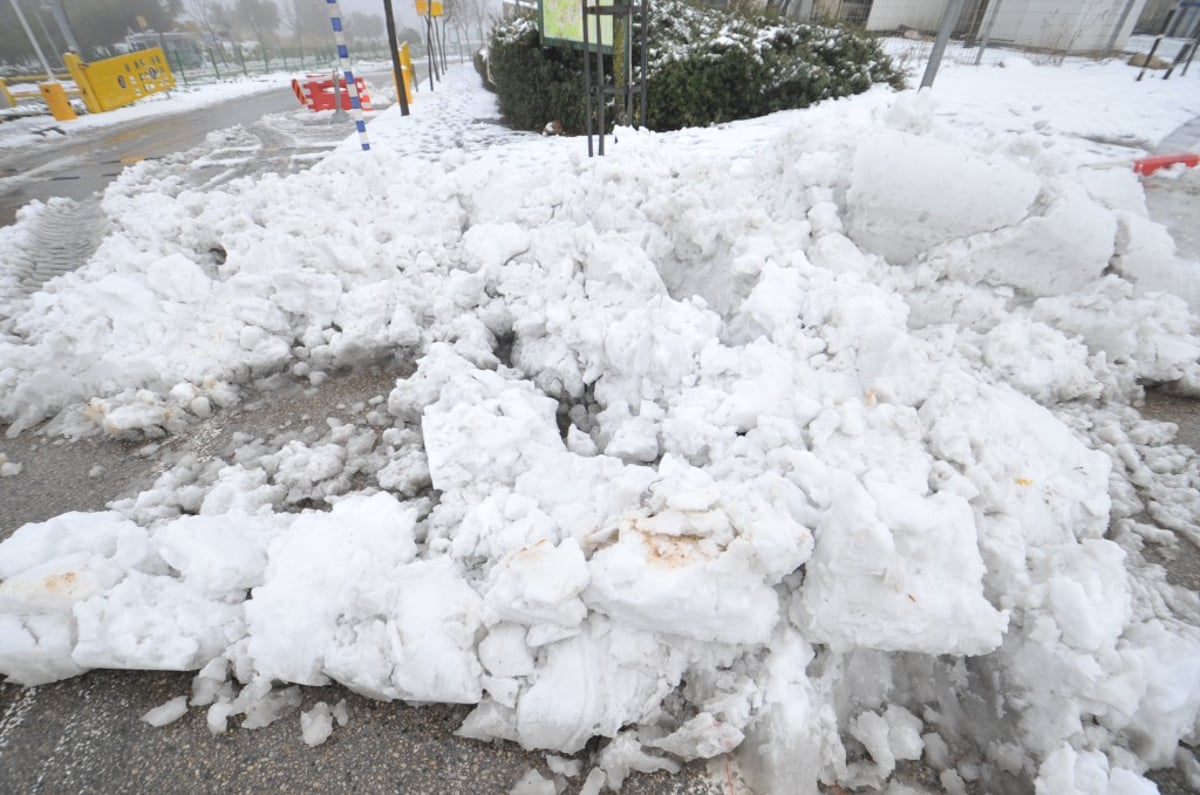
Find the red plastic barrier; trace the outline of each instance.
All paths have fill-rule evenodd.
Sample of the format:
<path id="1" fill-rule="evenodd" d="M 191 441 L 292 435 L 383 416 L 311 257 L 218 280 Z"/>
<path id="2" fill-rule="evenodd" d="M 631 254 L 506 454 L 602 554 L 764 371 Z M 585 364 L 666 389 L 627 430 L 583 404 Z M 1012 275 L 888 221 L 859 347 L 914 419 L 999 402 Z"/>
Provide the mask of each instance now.
<path id="1" fill-rule="evenodd" d="M 1149 175 L 1160 169 L 1180 164 L 1193 168 L 1200 164 L 1200 154 L 1192 153 L 1176 153 L 1178 154 L 1161 155 L 1138 159 L 1134 161 L 1134 173 L 1144 176 Z"/>
<path id="2" fill-rule="evenodd" d="M 293 80 L 293 89 L 309 108 L 315 111 L 334 110 L 336 106 L 334 86 L 332 78 L 321 75 L 308 75 L 303 86 L 297 80 Z M 367 94 L 364 79 L 355 77 L 355 82 L 362 110 L 373 111 L 370 98 Z M 339 91 L 342 110 L 351 110 L 351 100 L 344 77 L 339 79 Z"/>

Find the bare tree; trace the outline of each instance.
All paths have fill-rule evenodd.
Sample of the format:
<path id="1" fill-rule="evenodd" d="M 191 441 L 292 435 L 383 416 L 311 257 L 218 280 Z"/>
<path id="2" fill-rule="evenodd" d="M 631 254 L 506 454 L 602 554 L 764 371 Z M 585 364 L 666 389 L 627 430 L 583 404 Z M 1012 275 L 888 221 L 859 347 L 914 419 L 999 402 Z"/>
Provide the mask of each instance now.
<path id="1" fill-rule="evenodd" d="M 253 34 L 260 47 L 265 47 L 273 41 L 280 24 L 280 18 L 278 6 L 271 0 L 235 0 L 234 13 L 236 20 Z"/>
<path id="2" fill-rule="evenodd" d="M 456 44 L 459 51 L 460 63 L 464 60 L 462 44 L 464 40 L 469 40 L 469 20 L 464 12 L 464 0 L 453 0 L 445 3 L 442 20 L 443 26 L 449 26 L 455 33 Z"/>
<path id="3" fill-rule="evenodd" d="M 213 45 L 218 43 L 220 39 L 218 31 L 227 12 L 220 0 L 183 0 L 182 14 L 199 26 L 206 35 L 208 44 Z"/>
<path id="4" fill-rule="evenodd" d="M 488 0 L 467 0 L 470 20 L 475 24 L 478 32 L 478 39 L 481 47 L 486 38 L 485 28 L 490 28 L 495 16 L 493 9 Z"/>
<path id="5" fill-rule="evenodd" d="M 282 27 L 291 34 L 299 48 L 303 50 L 306 38 L 319 40 L 325 35 L 329 34 L 328 16 L 320 5 L 312 0 L 282 0 Z"/>

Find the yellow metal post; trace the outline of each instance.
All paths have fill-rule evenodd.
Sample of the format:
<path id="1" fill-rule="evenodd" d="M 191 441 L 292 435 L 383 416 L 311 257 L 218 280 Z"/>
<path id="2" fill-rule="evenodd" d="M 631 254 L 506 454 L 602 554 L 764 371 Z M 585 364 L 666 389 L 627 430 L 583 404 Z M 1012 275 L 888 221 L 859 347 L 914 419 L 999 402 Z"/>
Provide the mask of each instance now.
<path id="1" fill-rule="evenodd" d="M 44 82 L 39 84 L 39 90 L 54 118 L 59 121 L 75 120 L 77 116 L 61 84 L 57 82 Z"/>
<path id="2" fill-rule="evenodd" d="M 414 73 L 410 50 L 408 42 L 404 42 L 399 49 L 404 86 L 405 95 L 409 104 L 412 104 L 414 100 L 413 87 Z"/>
<path id="3" fill-rule="evenodd" d="M 0 107 L 4 107 L 11 108 L 16 107 L 16 99 L 9 90 L 7 86 L 4 78 L 0 77 L 0 99 L 3 103 Z"/>

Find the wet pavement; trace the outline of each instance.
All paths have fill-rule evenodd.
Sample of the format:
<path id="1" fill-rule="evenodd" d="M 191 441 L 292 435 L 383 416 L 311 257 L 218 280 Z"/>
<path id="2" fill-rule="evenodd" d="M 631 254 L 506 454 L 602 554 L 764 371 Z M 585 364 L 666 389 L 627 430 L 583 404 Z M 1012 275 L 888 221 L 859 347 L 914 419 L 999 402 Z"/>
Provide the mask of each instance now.
<path id="1" fill-rule="evenodd" d="M 180 114 L 138 121 L 81 134 L 78 141 L 57 144 L 42 151 L 39 147 L 19 147 L 14 150 L 0 150 L 0 175 L 8 178 L 0 182 L 0 226 L 11 224 L 18 209 L 33 199 L 44 200 L 58 196 L 82 200 L 101 190 L 129 164 L 186 150 L 203 143 L 208 133 L 233 126 L 251 123 L 268 113 L 297 110 L 298 102 L 289 86 L 277 90 L 229 101 L 223 105 Z"/>

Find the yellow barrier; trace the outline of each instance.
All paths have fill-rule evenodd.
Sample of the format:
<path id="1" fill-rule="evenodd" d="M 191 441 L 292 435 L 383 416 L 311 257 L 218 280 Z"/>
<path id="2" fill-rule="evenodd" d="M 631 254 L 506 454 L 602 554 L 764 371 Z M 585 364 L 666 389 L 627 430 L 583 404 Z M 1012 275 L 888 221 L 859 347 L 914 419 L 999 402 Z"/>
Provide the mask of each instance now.
<path id="1" fill-rule="evenodd" d="M 414 94 L 413 87 L 414 71 L 408 42 L 404 42 L 398 50 L 400 58 L 402 75 L 404 83 L 405 96 L 410 106 L 414 101 Z"/>
<path id="2" fill-rule="evenodd" d="M 64 55 L 67 66 L 80 91 L 89 112 L 98 113 L 123 107 L 152 94 L 172 90 L 175 86 L 175 80 L 162 49 L 157 47 L 86 64 L 76 55 L 70 52 Z"/>
<path id="3" fill-rule="evenodd" d="M 42 100 L 43 96 L 37 86 L 41 83 L 46 81 L 45 75 L 36 75 L 34 76 L 13 76 L 6 78 L 0 77 L 0 96 L 3 102 L 0 107 L 16 107 L 21 100 Z M 63 88 L 69 96 L 80 96 L 81 92 L 73 88 Z M 68 73 L 55 74 L 55 80 L 63 80 L 72 78 Z M 14 86 L 30 85 L 34 87 L 26 90 L 13 90 Z"/>
<path id="4" fill-rule="evenodd" d="M 71 105 L 66 92 L 59 82 L 44 82 L 39 85 L 39 90 L 54 118 L 59 121 L 75 120 L 77 115 Z"/>

